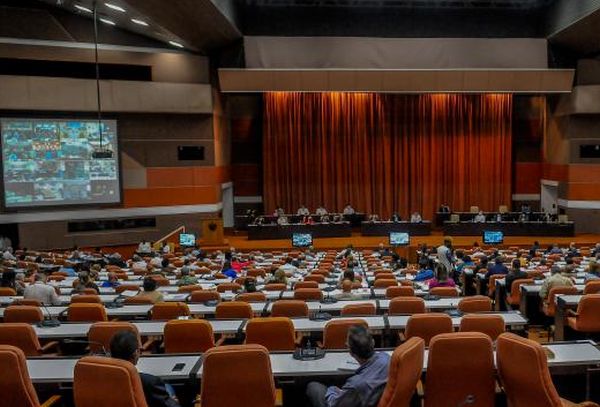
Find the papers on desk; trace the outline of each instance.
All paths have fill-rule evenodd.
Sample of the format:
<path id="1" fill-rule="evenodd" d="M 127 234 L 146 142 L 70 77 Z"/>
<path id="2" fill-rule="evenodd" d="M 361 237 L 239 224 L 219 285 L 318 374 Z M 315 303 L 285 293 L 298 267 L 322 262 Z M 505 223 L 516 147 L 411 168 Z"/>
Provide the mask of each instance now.
<path id="1" fill-rule="evenodd" d="M 121 296 L 126 297 L 132 297 L 137 295 L 138 291 L 128 290 L 126 290 L 121 293 Z"/>
<path id="2" fill-rule="evenodd" d="M 356 360 L 352 359 L 348 359 L 343 362 L 341 366 L 338 367 L 338 370 L 345 371 L 351 371 L 353 372 L 357 370 L 360 366 L 360 365 Z"/>

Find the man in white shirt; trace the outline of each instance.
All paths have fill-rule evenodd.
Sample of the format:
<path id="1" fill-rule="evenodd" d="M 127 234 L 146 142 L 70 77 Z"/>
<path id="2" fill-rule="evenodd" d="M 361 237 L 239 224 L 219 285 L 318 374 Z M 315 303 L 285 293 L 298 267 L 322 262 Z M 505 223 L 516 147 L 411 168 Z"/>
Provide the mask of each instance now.
<path id="1" fill-rule="evenodd" d="M 137 251 L 139 253 L 146 254 L 151 253 L 151 246 L 149 242 L 147 241 L 143 241 L 139 243 Z"/>
<path id="2" fill-rule="evenodd" d="M 316 215 L 319 216 L 327 215 L 328 213 L 327 209 L 323 206 L 322 205 L 318 207 L 315 212 Z"/>
<path id="3" fill-rule="evenodd" d="M 278 206 L 275 210 L 273 214 L 273 216 L 281 216 L 285 214 L 285 213 L 284 209 L 280 206 Z"/>
<path id="4" fill-rule="evenodd" d="M 284 270 L 287 276 L 291 276 L 295 274 L 298 270 L 292 263 L 293 261 L 292 257 L 286 257 L 285 262 L 286 263 L 279 268 L 282 270 Z"/>
<path id="5" fill-rule="evenodd" d="M 147 268 L 147 264 L 139 255 L 135 254 L 134 253 L 131 263 L 131 268 L 133 269 L 140 270 L 144 270 Z"/>
<path id="6" fill-rule="evenodd" d="M 422 222 L 422 218 L 420 214 L 418 212 L 414 212 L 411 216 L 410 221 L 412 223 L 418 223 Z"/>
<path id="7" fill-rule="evenodd" d="M 286 216 L 279 216 L 277 219 L 277 224 L 280 225 L 288 225 L 288 220 Z"/>
<path id="8" fill-rule="evenodd" d="M 310 212 L 308 208 L 307 208 L 303 203 L 297 211 L 297 215 L 300 216 L 309 216 L 310 214 Z"/>
<path id="9" fill-rule="evenodd" d="M 353 207 L 349 204 L 347 204 L 343 210 L 343 215 L 354 215 L 355 213 L 355 211 Z"/>
<path id="10" fill-rule="evenodd" d="M 3 259 L 6 260 L 16 261 L 16 257 L 13 255 L 13 251 L 12 247 L 8 247 L 4 252 L 3 255 Z"/>
<path id="11" fill-rule="evenodd" d="M 482 211 L 481 211 L 476 214 L 478 215 L 475 215 L 473 222 L 478 223 L 485 223 L 486 221 L 486 217 L 483 213 Z"/>
<path id="12" fill-rule="evenodd" d="M 444 238 L 444 243 L 437 248 L 437 256 L 438 262 L 445 266 L 449 273 L 453 270 L 452 262 L 453 264 L 452 245 L 452 238 L 448 236 Z"/>
<path id="13" fill-rule="evenodd" d="M 162 267 L 162 257 L 158 256 L 151 259 L 150 263 L 153 267 L 158 268 Z"/>
<path id="14" fill-rule="evenodd" d="M 34 299 L 39 301 L 46 305 L 59 305 L 60 301 L 58 296 L 55 290 L 52 286 L 46 284 L 46 276 L 41 273 L 36 273 L 34 277 L 34 283 L 24 288 L 24 299 Z"/>
<path id="15" fill-rule="evenodd" d="M 163 242 L 162 250 L 161 250 L 163 254 L 169 254 L 171 249 L 170 246 L 170 245 L 165 242 Z"/>

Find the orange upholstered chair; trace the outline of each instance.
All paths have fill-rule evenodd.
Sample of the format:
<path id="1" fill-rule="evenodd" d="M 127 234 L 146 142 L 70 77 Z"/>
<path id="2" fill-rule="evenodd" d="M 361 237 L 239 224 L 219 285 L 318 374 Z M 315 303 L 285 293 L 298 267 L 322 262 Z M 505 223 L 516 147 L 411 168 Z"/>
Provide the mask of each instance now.
<path id="1" fill-rule="evenodd" d="M 0 326 L 0 344 L 15 346 L 22 350 L 26 356 L 40 356 L 46 353 L 53 348 L 54 348 L 59 344 L 56 342 L 50 342 L 42 347 L 39 341 L 33 326 L 27 323 L 2 323 Z"/>
<path id="2" fill-rule="evenodd" d="M 73 390 L 75 405 L 79 407 L 148 407 L 146 402 L 140 377 L 136 367 L 127 361 L 104 357 L 87 356 L 80 359 L 75 365 Z"/>
<path id="3" fill-rule="evenodd" d="M 478 332 L 486 334 L 494 341 L 496 340 L 499 335 L 505 332 L 505 322 L 501 315 L 493 314 L 469 314 L 471 315 L 466 315 L 461 318 L 460 328 L 460 332 Z"/>
<path id="4" fill-rule="evenodd" d="M 103 304 L 99 295 L 92 295 L 82 294 L 80 295 L 75 295 L 71 297 L 71 301 L 70 302 L 71 304 L 76 303 L 90 303 Z"/>
<path id="5" fill-rule="evenodd" d="M 287 285 L 283 283 L 269 283 L 264 286 L 264 290 L 267 291 L 284 291 L 287 289 Z"/>
<path id="6" fill-rule="evenodd" d="M 221 301 L 220 293 L 213 291 L 202 290 L 198 290 L 194 291 L 190 294 L 189 301 L 191 303 L 203 303 L 207 301 Z"/>
<path id="7" fill-rule="evenodd" d="M 0 371 L 0 394 L 2 394 L 2 405 L 8 407 L 49 407 L 56 404 L 60 400 L 60 396 L 53 396 L 41 405 L 40 403 L 37 394 L 31 382 L 26 362 L 26 357 L 22 350 L 16 347 L 8 345 L 0 345 L 0 365 L 2 368 Z"/>
<path id="8" fill-rule="evenodd" d="M 266 302 L 267 298 L 265 294 L 261 292 L 254 292 L 250 293 L 244 293 L 240 294 L 236 297 L 236 301 L 249 302 Z"/>
<path id="9" fill-rule="evenodd" d="M 164 345 L 165 353 L 202 353 L 215 346 L 213 331 L 211 324 L 207 320 L 193 319 L 188 320 L 171 320 L 166 323 L 164 329 Z"/>
<path id="10" fill-rule="evenodd" d="M 415 291 L 413 287 L 405 286 L 391 286 L 386 289 L 386 298 L 390 299 L 398 297 L 414 297 L 415 295 Z"/>
<path id="11" fill-rule="evenodd" d="M 410 339 L 395 349 L 391 357 L 388 375 L 388 381 L 379 402 L 378 407 L 408 407 L 422 372 L 425 346 L 424 341 L 420 338 L 415 337 Z"/>
<path id="12" fill-rule="evenodd" d="M 121 284 L 115 288 L 115 292 L 118 294 L 120 294 L 125 291 L 132 291 L 137 292 L 140 290 L 140 286 L 133 284 Z"/>
<path id="13" fill-rule="evenodd" d="M 385 288 L 398 286 L 398 282 L 394 279 L 376 279 L 374 282 L 373 287 L 376 288 Z"/>
<path id="14" fill-rule="evenodd" d="M 458 310 L 465 313 L 488 312 L 492 310 L 492 303 L 489 297 L 485 296 L 481 296 L 477 295 L 479 296 L 466 297 L 460 300 L 458 304 Z"/>
<path id="15" fill-rule="evenodd" d="M 359 303 L 357 304 L 349 304 L 344 306 L 341 311 L 341 316 L 350 316 L 371 315 L 376 315 L 376 308 L 374 304 L 370 303 Z"/>
<path id="16" fill-rule="evenodd" d="M 245 302 L 233 301 L 231 302 L 224 302 L 220 303 L 216 306 L 215 315 L 216 319 L 236 319 L 253 318 L 253 312 L 250 304 Z"/>
<path id="17" fill-rule="evenodd" d="M 183 286 L 179 286 L 177 292 L 180 293 L 190 293 L 195 291 L 202 290 L 202 287 L 197 285 L 185 285 Z"/>
<path id="18" fill-rule="evenodd" d="M 474 332 L 467 333 L 450 333 L 438 335 L 430 340 L 429 348 L 427 374 L 425 388 L 425 407 L 452 406 L 466 405 L 465 401 L 471 396 L 475 399 L 470 405 L 477 407 L 486 407 L 494 405 L 495 387 L 493 347 L 491 339 L 485 334 Z M 458 374 L 459 372 L 461 379 L 455 382 L 452 386 L 448 386 L 448 378 Z"/>
<path id="19" fill-rule="evenodd" d="M 330 320 L 325 326 L 324 330 L 322 347 L 325 349 L 347 349 L 346 341 L 349 328 L 355 325 L 361 325 L 368 329 L 368 324 L 363 319 L 346 319 L 344 320 Z"/>
<path id="20" fill-rule="evenodd" d="M 89 322 L 106 321 L 108 320 L 105 307 L 101 304 L 87 303 L 77 303 L 73 304 L 70 304 L 67 311 L 67 317 L 68 321 L 73 322 Z"/>
<path id="21" fill-rule="evenodd" d="M 40 300 L 34 299 L 27 299 L 21 298 L 14 301 L 13 301 L 12 305 L 17 305 L 32 306 L 41 307 L 42 304 Z"/>
<path id="22" fill-rule="evenodd" d="M 298 289 L 307 288 L 314 288 L 318 289 L 320 284 L 315 281 L 298 281 L 294 286 L 294 290 Z"/>
<path id="23" fill-rule="evenodd" d="M 16 296 L 16 292 L 13 288 L 7 287 L 0 287 L 0 296 Z"/>
<path id="24" fill-rule="evenodd" d="M 234 345 L 211 348 L 204 354 L 203 363 L 203 373 L 201 385 L 201 407 L 236 407 L 241 406 L 264 407 L 274 407 L 277 403 L 277 393 L 275 387 L 268 350 L 260 345 L 254 344 L 250 345 Z M 233 371 L 246 372 L 242 375 L 230 375 Z M 228 377 L 227 381 L 222 379 Z"/>
<path id="25" fill-rule="evenodd" d="M 305 277 L 304 276 L 304 281 L 307 282 L 317 282 L 318 284 L 325 283 L 325 276 L 324 276 L 321 274 L 310 274 Z"/>
<path id="26" fill-rule="evenodd" d="M 534 279 L 517 279 L 512 282 L 510 289 L 510 293 L 507 293 L 506 300 L 507 304 L 514 306 L 519 306 L 521 298 L 521 293 L 520 286 L 523 285 L 534 284 Z"/>
<path id="27" fill-rule="evenodd" d="M 425 302 L 422 298 L 416 297 L 397 297 L 390 300 L 389 305 L 389 315 L 417 314 L 426 312 Z"/>
<path id="28" fill-rule="evenodd" d="M 490 276 L 488 282 L 488 295 L 489 297 L 493 297 L 495 293 L 495 286 L 496 288 L 495 280 L 505 278 L 505 274 L 496 274 Z"/>
<path id="29" fill-rule="evenodd" d="M 151 319 L 156 320 L 168 320 L 175 319 L 181 316 L 191 316 L 189 308 L 187 304 L 182 302 L 159 302 L 154 305 L 150 311 L 151 315 Z"/>
<path id="30" fill-rule="evenodd" d="M 127 305 L 153 305 L 154 303 L 152 299 L 147 297 L 137 296 L 131 296 L 133 297 L 128 297 L 124 299 L 123 303 Z"/>
<path id="31" fill-rule="evenodd" d="M 600 280 L 591 280 L 593 281 L 589 281 L 585 284 L 583 293 L 584 295 L 589 294 L 595 294 L 600 292 Z"/>
<path id="32" fill-rule="evenodd" d="M 240 284 L 234 283 L 225 283 L 217 285 L 217 291 L 220 293 L 227 292 L 225 291 L 237 292 L 242 290 L 242 286 Z"/>
<path id="33" fill-rule="evenodd" d="M 538 343 L 511 333 L 500 334 L 496 344 L 497 356 L 497 370 L 507 398 L 508 405 L 512 407 L 528 407 L 535 406 L 564 407 L 578 405 L 560 398 L 552 381 L 547 364 L 547 356 L 542 346 Z M 581 403 L 580 406 L 597 406 L 593 403 Z"/>
<path id="34" fill-rule="evenodd" d="M 567 285 L 562 287 L 554 287 L 549 291 L 547 300 L 543 302 L 543 307 L 542 309 L 545 315 L 549 317 L 554 317 L 556 310 L 556 295 L 564 295 L 577 294 L 578 291 L 576 287 L 572 286 L 568 287 Z"/>
<path id="35" fill-rule="evenodd" d="M 453 331 L 452 319 L 449 315 L 441 313 L 428 313 L 424 314 L 413 314 L 408 320 L 405 331 L 405 336 L 407 340 L 413 337 L 420 337 L 425 341 L 425 345 L 428 346 L 431 339 L 438 334 L 447 333 L 452 333 Z"/>
<path id="36" fill-rule="evenodd" d="M 434 287 L 429 290 L 429 294 L 431 295 L 435 295 L 441 297 L 457 297 L 460 295 L 455 287 Z"/>
<path id="37" fill-rule="evenodd" d="M 600 332 L 600 318 L 597 317 L 600 315 L 600 294 L 589 294 L 583 296 L 580 300 L 577 308 L 577 312 L 573 312 L 572 310 L 568 310 L 568 315 L 572 315 L 567 318 L 568 325 L 575 331 L 588 333 L 589 332 Z"/>
<path id="38" fill-rule="evenodd" d="M 110 342 L 115 333 L 122 331 L 131 331 L 137 336 L 141 348 L 141 339 L 137 327 L 133 324 L 128 322 L 114 321 L 109 321 L 105 322 L 96 322 L 91 325 L 88 331 L 88 336 L 90 351 L 92 353 L 98 353 L 102 351 L 109 352 L 110 350 Z M 101 344 L 102 348 L 98 345 Z"/>
<path id="39" fill-rule="evenodd" d="M 294 291 L 294 299 L 301 300 L 321 300 L 323 295 L 321 290 L 317 288 L 301 288 Z"/>
<path id="40" fill-rule="evenodd" d="M 256 318 L 249 321 L 246 327 L 246 343 L 251 344 L 258 344 L 264 346 L 270 351 L 290 351 L 296 348 L 294 326 L 291 320 L 286 317 L 271 317 L 269 318 Z"/>
<path id="41" fill-rule="evenodd" d="M 4 322 L 13 322 L 36 323 L 44 320 L 44 316 L 42 311 L 40 307 L 36 306 L 24 305 L 11 305 L 5 309 L 4 316 Z"/>
<path id="42" fill-rule="evenodd" d="M 271 316 L 276 317 L 284 316 L 289 318 L 298 317 L 308 317 L 309 313 L 308 307 L 305 301 L 299 300 L 278 300 L 273 303 L 271 311 Z"/>

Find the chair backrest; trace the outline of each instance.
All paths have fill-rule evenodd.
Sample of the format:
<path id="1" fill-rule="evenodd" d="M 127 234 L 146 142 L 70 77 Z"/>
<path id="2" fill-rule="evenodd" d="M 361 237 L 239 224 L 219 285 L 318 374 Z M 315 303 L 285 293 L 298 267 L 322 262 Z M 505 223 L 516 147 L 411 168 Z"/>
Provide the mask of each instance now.
<path id="1" fill-rule="evenodd" d="M 189 301 L 191 303 L 203 303 L 207 301 L 220 301 L 221 299 L 219 292 L 213 291 L 202 290 L 198 290 L 194 291 L 190 294 Z"/>
<path id="2" fill-rule="evenodd" d="M 510 289 L 510 296 L 513 302 L 519 303 L 517 302 L 520 301 L 521 295 L 520 285 L 530 284 L 534 284 L 534 280 L 532 279 L 526 278 L 528 279 L 517 279 L 513 281 L 511 286 Z"/>
<path id="3" fill-rule="evenodd" d="M 324 283 L 325 281 L 325 276 L 324 276 L 320 274 L 310 274 L 305 277 L 304 276 L 304 281 L 307 282 L 311 282 Z"/>
<path id="4" fill-rule="evenodd" d="M 497 368 L 508 402 L 511 407 L 523 407 L 538 406 L 559 407 L 563 405 L 552 381 L 547 364 L 547 356 L 540 344 L 531 340 L 523 338 L 511 333 L 505 333 L 499 336 L 496 344 Z"/>
<path id="5" fill-rule="evenodd" d="M 258 344 L 263 346 L 270 351 L 289 351 L 295 349 L 295 335 L 294 326 L 291 320 L 286 317 L 271 317 L 269 318 L 255 318 L 247 322 L 246 331 L 246 343 L 251 344 Z"/>
<path id="6" fill-rule="evenodd" d="M 388 375 L 388 381 L 379 402 L 378 407 L 408 407 L 422 372 L 425 346 L 424 341 L 420 338 L 415 337 L 410 339 L 395 349 L 391 357 Z"/>
<path id="7" fill-rule="evenodd" d="M 164 345 L 165 353 L 202 353 L 215 346 L 213 331 L 212 326 L 208 321 L 199 319 L 192 319 L 188 320 L 174 320 L 168 321 L 165 325 L 163 334 L 164 336 Z"/>
<path id="8" fill-rule="evenodd" d="M 344 306 L 341 311 L 341 316 L 350 316 L 371 315 L 376 315 L 376 308 L 374 304 L 370 303 L 358 303 L 356 304 L 349 304 Z"/>
<path id="9" fill-rule="evenodd" d="M 453 331 L 452 319 L 449 315 L 441 313 L 427 313 L 425 314 L 417 314 L 413 315 L 409 318 L 406 326 L 405 335 L 406 339 L 410 339 L 412 337 L 420 337 L 425 341 L 425 345 L 428 346 L 431 339 L 438 334 L 447 333 L 452 333 Z"/>
<path id="10" fill-rule="evenodd" d="M 93 303 L 102 304 L 102 301 L 99 295 L 94 295 L 83 294 L 79 295 L 75 295 L 71 297 L 71 299 L 70 303 Z"/>
<path id="11" fill-rule="evenodd" d="M 261 292 L 254 292 L 250 293 L 244 293 L 240 294 L 236 297 L 236 301 L 249 302 L 266 302 L 267 298 L 265 294 Z"/>
<path id="12" fill-rule="evenodd" d="M 115 292 L 118 294 L 119 294 L 125 291 L 132 291 L 136 292 L 140 290 L 140 286 L 139 286 L 132 284 L 121 284 L 115 288 Z"/>
<path id="13" fill-rule="evenodd" d="M 96 322 L 91 325 L 88 331 L 88 339 L 90 342 L 90 353 L 100 353 L 101 351 L 108 352 L 110 351 L 110 342 L 115 333 L 122 331 L 132 331 L 137 337 L 141 348 L 141 339 L 137 327 L 132 323 L 121 321 L 107 321 L 105 322 Z"/>
<path id="14" fill-rule="evenodd" d="M 36 323 L 44 320 L 44 316 L 42 311 L 40 307 L 36 306 L 28 305 L 11 305 L 5 309 L 4 316 L 3 315 L 4 322 L 13 322 Z"/>
<path id="15" fill-rule="evenodd" d="M 478 295 L 476 296 L 462 298 L 458 304 L 458 310 L 462 312 L 469 313 L 484 312 L 488 312 L 492 310 L 492 303 L 490 297 Z"/>
<path id="16" fill-rule="evenodd" d="M 140 376 L 134 365 L 127 361 L 104 357 L 87 356 L 80 359 L 75 365 L 73 390 L 75 405 L 79 407 L 148 407 L 144 394 Z"/>
<path id="17" fill-rule="evenodd" d="M 197 285 L 184 285 L 178 287 L 178 293 L 190 293 L 195 291 L 202 290 L 202 287 Z"/>
<path id="18" fill-rule="evenodd" d="M 14 301 L 13 300 L 13 305 L 27 305 L 32 306 L 41 307 L 42 303 L 40 300 L 34 299 L 27 299 L 21 298 Z"/>
<path id="19" fill-rule="evenodd" d="M 425 313 L 426 311 L 425 302 L 423 298 L 417 297 L 397 297 L 390 300 L 389 305 L 389 315 L 416 314 Z"/>
<path id="20" fill-rule="evenodd" d="M 254 344 L 250 345 L 234 345 L 217 347 L 210 349 L 204 354 L 203 367 L 203 373 L 201 385 L 201 407 L 235 407 L 240 406 L 265 407 L 274 407 L 276 398 L 274 382 L 268 350 L 260 345 Z M 234 371 L 246 372 L 242 375 L 230 375 Z"/>
<path id="21" fill-rule="evenodd" d="M 496 286 L 495 282 L 497 279 L 501 279 L 505 278 L 505 274 L 494 274 L 489 277 L 488 284 L 488 294 L 490 297 L 494 295 L 495 291 L 495 286 Z"/>
<path id="22" fill-rule="evenodd" d="M 40 356 L 42 353 L 41 346 L 37 337 L 37 335 L 32 325 L 25 323 L 17 322 L 19 323 L 4 323 L 0 324 L 0 344 L 5 345 L 9 345 L 17 347 L 23 351 L 26 356 Z"/>
<path id="23" fill-rule="evenodd" d="M 267 291 L 284 291 L 287 289 L 287 285 L 284 283 L 269 283 L 265 285 L 264 290 Z"/>
<path id="24" fill-rule="evenodd" d="M 494 341 L 496 340 L 499 335 L 505 332 L 505 323 L 503 318 L 501 315 L 493 314 L 470 314 L 462 317 L 460 325 L 460 332 L 480 332 L 486 334 Z"/>
<path id="25" fill-rule="evenodd" d="M 577 294 L 578 291 L 576 287 L 572 286 L 562 286 L 556 287 L 550 289 L 547 300 L 544 304 L 544 309 L 545 313 L 549 316 L 554 316 L 556 311 L 556 295 L 560 295 L 562 294 L 566 295 L 573 294 Z"/>
<path id="26" fill-rule="evenodd" d="M 319 283 L 318 283 L 315 281 L 298 281 L 294 286 L 294 290 L 304 288 L 319 288 Z"/>
<path id="27" fill-rule="evenodd" d="M 325 325 L 323 336 L 323 349 L 347 349 L 346 343 L 347 335 L 349 328 L 356 325 L 361 325 L 368 329 L 368 325 L 366 321 L 356 318 L 358 319 L 332 320 Z"/>
<path id="28" fill-rule="evenodd" d="M 457 297 L 460 295 L 455 287 L 434 287 L 429 290 L 429 294 L 444 297 Z"/>
<path id="29" fill-rule="evenodd" d="M 271 311 L 271 316 L 276 317 L 284 316 L 289 318 L 298 317 L 308 317 L 309 313 L 308 306 L 305 301 L 301 300 L 278 300 L 273 303 Z"/>
<path id="30" fill-rule="evenodd" d="M 323 295 L 321 290 L 318 288 L 299 288 L 301 289 L 296 289 L 294 292 L 294 299 L 303 300 L 321 300 Z"/>
<path id="31" fill-rule="evenodd" d="M 226 319 L 253 318 L 253 312 L 250 304 L 245 302 L 232 301 L 230 302 L 224 302 L 220 303 L 216 306 L 215 315 L 216 319 Z"/>
<path id="32" fill-rule="evenodd" d="M 26 362 L 26 356 L 20 348 L 14 346 L 1 344 L 0 347 L 0 366 L 3 366 L 0 370 L 0 394 L 2 394 L 2 404 L 8 407 L 39 407 L 40 405 L 36 392 L 31 382 Z"/>
<path id="33" fill-rule="evenodd" d="M 415 291 L 413 287 L 407 286 L 391 286 L 386 288 L 386 298 L 390 299 L 398 297 L 414 297 L 415 295 Z"/>
<path id="34" fill-rule="evenodd" d="M 153 305 L 154 303 L 153 299 L 149 297 L 141 296 L 135 295 L 137 296 L 128 297 L 124 299 L 123 303 L 127 305 Z"/>
<path id="35" fill-rule="evenodd" d="M 584 295 L 589 294 L 595 294 L 600 292 L 600 280 L 592 280 L 590 281 L 589 281 L 585 284 L 583 293 Z"/>
<path id="36" fill-rule="evenodd" d="M 0 287 L 0 296 L 16 296 L 16 290 L 10 287 Z"/>
<path id="37" fill-rule="evenodd" d="M 67 313 L 68 313 L 67 319 L 71 322 L 87 322 L 108 321 L 107 317 L 106 310 L 103 304 L 85 303 L 76 303 L 69 305 Z"/>
<path id="38" fill-rule="evenodd" d="M 217 285 L 217 291 L 220 293 L 227 292 L 225 291 L 237 292 L 242 290 L 242 286 L 240 284 L 234 283 L 225 283 Z"/>
<path id="39" fill-rule="evenodd" d="M 426 382 L 425 407 L 450 406 L 467 405 L 466 401 L 471 397 L 475 400 L 468 405 L 476 407 L 494 406 L 495 387 L 493 347 L 491 339 L 485 334 L 473 332 L 465 333 L 451 333 L 438 335 L 431 340 L 429 347 L 428 361 Z M 448 386 L 448 379 L 460 373 L 460 379 Z"/>
<path id="40" fill-rule="evenodd" d="M 374 282 L 373 287 L 376 288 L 383 288 L 394 287 L 398 285 L 398 282 L 394 279 L 376 279 Z"/>
<path id="41" fill-rule="evenodd" d="M 579 302 L 577 309 L 577 330 L 584 332 L 596 332 L 600 331 L 600 318 L 597 317 L 600 315 L 600 294 L 588 294 L 583 296 Z"/>
<path id="42" fill-rule="evenodd" d="M 182 302 L 161 302 L 154 304 L 151 310 L 151 320 L 168 320 L 175 319 L 181 316 L 190 316 L 190 310 L 187 304 Z"/>

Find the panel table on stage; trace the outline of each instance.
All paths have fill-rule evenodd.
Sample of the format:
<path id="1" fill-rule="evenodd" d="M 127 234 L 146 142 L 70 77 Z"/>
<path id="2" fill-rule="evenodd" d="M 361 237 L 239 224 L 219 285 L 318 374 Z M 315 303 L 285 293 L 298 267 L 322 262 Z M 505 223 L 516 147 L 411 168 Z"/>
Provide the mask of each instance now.
<path id="1" fill-rule="evenodd" d="M 481 236 L 484 231 L 502 231 L 505 236 L 553 236 L 557 237 L 562 236 L 567 237 L 574 236 L 575 230 L 573 222 L 560 223 L 552 222 L 548 223 L 544 222 L 490 222 L 478 223 L 469 221 L 465 222 L 450 222 L 448 221 L 444 223 L 444 234 L 452 236 Z"/>
<path id="2" fill-rule="evenodd" d="M 410 236 L 427 236 L 431 234 L 431 222 L 427 221 L 416 223 L 407 222 L 403 221 L 399 222 L 385 221 L 379 221 L 377 222 L 362 222 L 361 227 L 361 234 L 364 236 L 388 236 L 390 232 L 398 232 L 409 233 Z"/>
<path id="3" fill-rule="evenodd" d="M 352 228 L 350 222 L 339 222 L 337 223 L 299 224 L 279 225 L 275 224 L 263 225 L 248 225 L 248 240 L 255 240 L 291 239 L 293 233 L 311 233 L 315 238 L 334 237 L 350 237 L 352 233 Z"/>
<path id="4" fill-rule="evenodd" d="M 276 224 L 278 217 L 273 215 L 256 216 L 240 215 L 235 215 L 235 228 L 238 230 L 248 230 L 248 226 L 250 226 L 257 217 L 262 217 L 264 220 L 264 224 Z M 350 223 L 352 227 L 360 227 L 361 223 L 366 220 L 366 214 L 362 213 L 356 213 L 352 215 L 344 215 L 331 213 L 327 215 L 331 218 L 337 215 L 342 216 L 344 220 Z M 305 216 L 293 214 L 287 214 L 283 216 L 286 216 L 290 224 L 301 223 L 304 217 Z M 315 214 L 309 215 L 316 221 L 321 217 Z"/>

